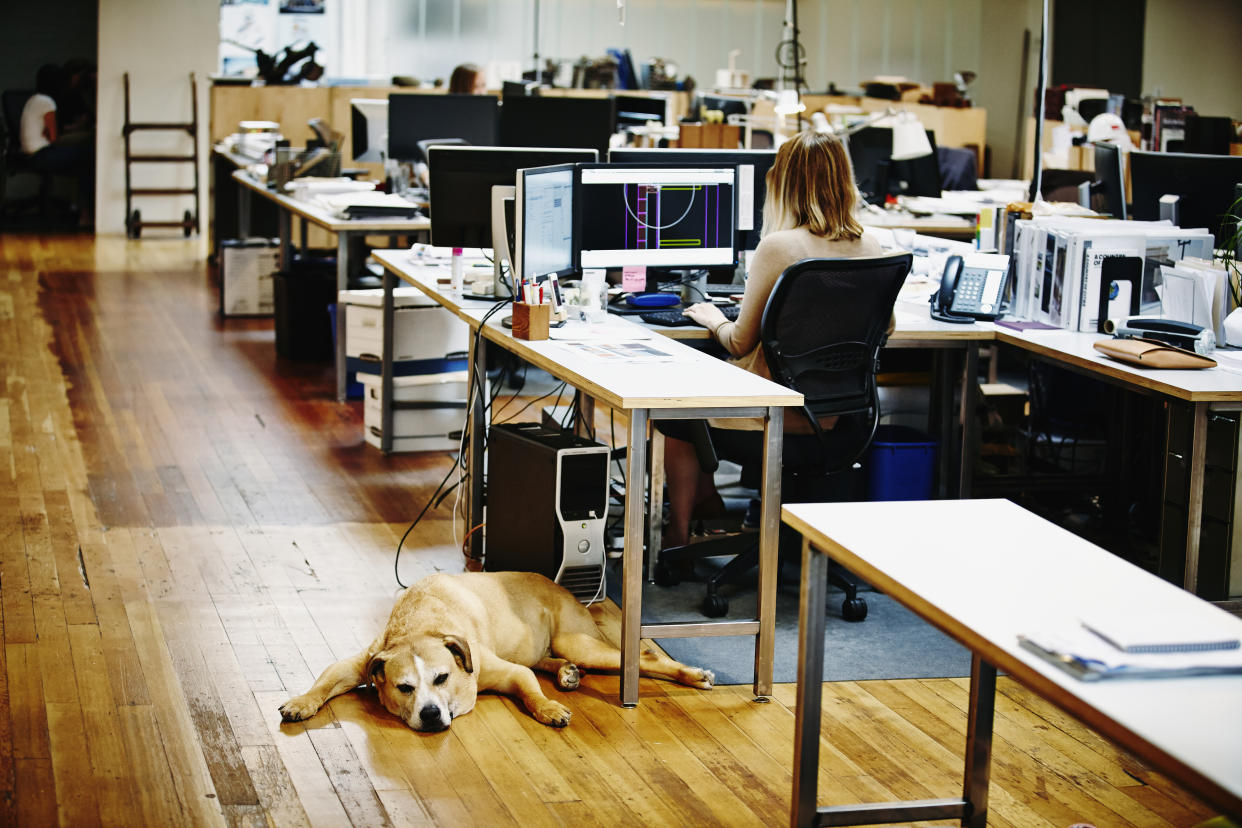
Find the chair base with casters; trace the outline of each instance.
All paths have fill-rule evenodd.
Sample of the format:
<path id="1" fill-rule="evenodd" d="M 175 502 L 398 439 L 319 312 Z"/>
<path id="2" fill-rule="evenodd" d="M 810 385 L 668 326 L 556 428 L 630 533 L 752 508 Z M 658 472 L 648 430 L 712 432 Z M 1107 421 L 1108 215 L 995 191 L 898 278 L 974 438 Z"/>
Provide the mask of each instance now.
<path id="1" fill-rule="evenodd" d="M 781 473 L 783 501 L 791 503 L 857 499 L 850 490 L 853 469 L 872 442 L 881 414 L 876 382 L 880 350 L 886 342 L 896 298 L 913 263 L 909 253 L 871 258 L 839 259 L 806 259 L 790 265 L 776 281 L 764 307 L 760 328 L 761 353 L 774 381 L 803 394 L 803 408 L 792 410 L 785 434 Z M 717 469 L 716 444 L 720 444 L 723 456 L 743 466 L 743 484 L 754 488 L 760 474 L 760 433 L 709 428 L 706 422 L 694 421 L 679 435 L 665 435 L 692 442 L 700 469 L 710 475 Z M 704 614 L 714 618 L 727 612 L 727 603 L 718 593 L 719 584 L 737 574 L 748 572 L 757 563 L 758 551 L 749 542 L 729 541 L 741 548 L 723 547 L 711 541 L 663 551 L 656 577 L 668 580 L 692 558 L 734 554 L 736 559 L 709 580 L 703 606 Z M 838 567 L 832 581 L 847 591 L 842 613 L 847 620 L 863 620 L 867 606 L 857 595 L 857 588 Z"/>
<path id="2" fill-rule="evenodd" d="M 758 534 L 754 532 L 741 531 L 737 533 L 694 544 L 662 550 L 656 564 L 654 576 L 658 586 L 674 586 L 681 582 L 685 573 L 692 569 L 694 560 L 705 557 L 732 556 L 728 562 L 705 579 L 705 594 L 700 607 L 701 614 L 710 618 L 722 617 L 728 613 L 730 603 L 720 593 L 721 586 L 740 583 L 758 566 L 759 558 Z M 834 475 L 826 480 L 818 475 L 808 475 L 786 470 L 782 484 L 785 502 L 814 502 L 855 500 L 856 483 L 851 472 Z M 858 585 L 838 564 L 830 563 L 828 581 L 846 593 L 841 605 L 841 618 L 851 622 L 862 622 L 866 617 L 868 609 L 865 599 L 858 596 Z M 800 550 L 800 537 L 782 525 L 778 549 L 781 559 L 796 558 Z M 743 526 L 757 522 L 759 500 L 752 500 Z M 749 475 L 744 467 L 743 480 Z"/>

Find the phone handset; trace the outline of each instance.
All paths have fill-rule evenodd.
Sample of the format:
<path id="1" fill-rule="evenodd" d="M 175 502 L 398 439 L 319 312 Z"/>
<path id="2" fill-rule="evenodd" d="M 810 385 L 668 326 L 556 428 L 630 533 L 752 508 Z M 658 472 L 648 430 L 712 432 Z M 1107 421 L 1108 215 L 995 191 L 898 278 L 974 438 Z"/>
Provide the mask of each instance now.
<path id="1" fill-rule="evenodd" d="M 938 291 L 930 297 L 930 317 L 939 321 L 963 324 L 971 323 L 975 321 L 974 317 L 955 313 L 949 310 L 953 303 L 958 284 L 964 265 L 963 258 L 959 255 L 951 255 L 946 261 L 945 268 Z"/>

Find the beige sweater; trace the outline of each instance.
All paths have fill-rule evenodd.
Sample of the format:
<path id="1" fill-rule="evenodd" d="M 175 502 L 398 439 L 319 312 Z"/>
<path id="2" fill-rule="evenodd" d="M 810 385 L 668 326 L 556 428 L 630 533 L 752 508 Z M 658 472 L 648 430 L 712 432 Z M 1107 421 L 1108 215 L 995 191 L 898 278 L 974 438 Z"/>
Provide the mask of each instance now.
<path id="1" fill-rule="evenodd" d="M 735 363 L 751 372 L 767 378 L 771 376 L 759 343 L 762 314 L 776 281 L 787 267 L 805 258 L 854 258 L 883 255 L 883 250 L 874 237 L 866 233 L 857 241 L 831 241 L 812 234 L 803 227 L 771 233 L 763 238 L 753 256 L 737 321 L 722 325 L 717 332 L 717 339 L 733 355 Z M 731 419 L 712 421 L 712 425 L 727 428 L 752 430 L 762 428 L 762 420 Z M 809 433 L 810 427 L 802 416 L 787 411 L 786 431 Z M 831 422 L 821 424 L 830 429 L 835 423 L 834 417 Z"/>

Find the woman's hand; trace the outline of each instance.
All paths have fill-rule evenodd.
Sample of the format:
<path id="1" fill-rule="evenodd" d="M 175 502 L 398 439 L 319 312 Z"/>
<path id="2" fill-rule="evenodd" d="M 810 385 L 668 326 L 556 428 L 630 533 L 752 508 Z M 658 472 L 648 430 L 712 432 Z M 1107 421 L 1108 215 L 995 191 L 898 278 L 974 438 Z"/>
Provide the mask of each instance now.
<path id="1" fill-rule="evenodd" d="M 718 327 L 728 321 L 720 309 L 710 302 L 701 302 L 693 305 L 683 310 L 683 315 L 691 319 L 714 333 Z"/>

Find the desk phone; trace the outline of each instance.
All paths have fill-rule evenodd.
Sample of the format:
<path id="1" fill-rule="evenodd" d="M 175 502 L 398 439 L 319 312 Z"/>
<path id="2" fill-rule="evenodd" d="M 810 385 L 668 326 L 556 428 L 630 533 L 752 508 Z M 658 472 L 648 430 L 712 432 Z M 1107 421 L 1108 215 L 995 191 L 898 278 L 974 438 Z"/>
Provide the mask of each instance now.
<path id="1" fill-rule="evenodd" d="M 969 323 L 979 319 L 992 321 L 1002 316 L 1001 304 L 1009 273 L 1009 255 L 981 253 L 964 257 L 956 255 L 948 257 L 938 292 L 930 297 L 932 318 L 944 322 Z"/>

